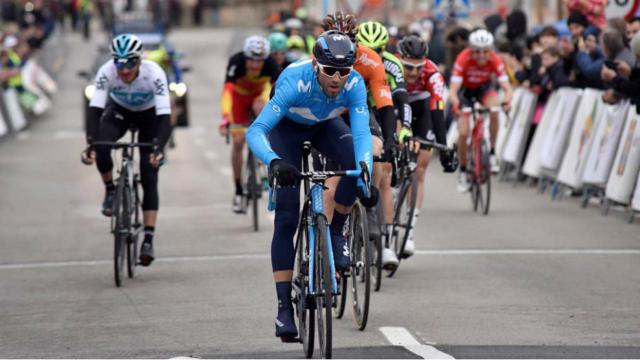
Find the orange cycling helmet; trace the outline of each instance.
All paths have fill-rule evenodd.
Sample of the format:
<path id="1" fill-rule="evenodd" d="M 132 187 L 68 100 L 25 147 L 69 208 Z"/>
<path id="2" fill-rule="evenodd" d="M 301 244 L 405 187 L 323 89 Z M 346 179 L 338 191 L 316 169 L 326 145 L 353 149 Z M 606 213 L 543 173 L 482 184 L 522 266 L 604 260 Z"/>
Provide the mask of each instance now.
<path id="1" fill-rule="evenodd" d="M 358 32 L 358 27 L 356 17 L 350 14 L 344 14 L 338 10 L 334 15 L 330 14 L 327 15 L 322 22 L 322 25 L 325 31 L 336 30 L 349 36 L 349 37 L 354 43 Z"/>

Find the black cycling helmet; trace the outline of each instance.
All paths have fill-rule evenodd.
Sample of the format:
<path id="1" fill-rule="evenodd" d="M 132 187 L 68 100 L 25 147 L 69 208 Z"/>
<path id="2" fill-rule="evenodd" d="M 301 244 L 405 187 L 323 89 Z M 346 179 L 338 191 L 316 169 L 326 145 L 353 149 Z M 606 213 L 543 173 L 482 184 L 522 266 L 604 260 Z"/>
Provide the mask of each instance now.
<path id="1" fill-rule="evenodd" d="M 356 49 L 354 44 L 347 35 L 337 31 L 332 30 L 323 33 L 319 36 L 313 49 L 313 55 L 317 63 L 325 66 L 338 67 L 348 67 L 353 66 L 355 59 L 355 55 Z"/>
<path id="2" fill-rule="evenodd" d="M 409 35 L 404 38 L 399 42 L 398 47 L 400 53 L 404 58 L 422 59 L 426 58 L 428 53 L 428 46 L 424 40 L 417 36 L 413 35 Z"/>
<path id="3" fill-rule="evenodd" d="M 341 32 L 347 35 L 354 43 L 356 40 L 356 35 L 358 34 L 359 28 L 357 23 L 357 19 L 353 15 L 349 14 L 344 14 L 339 11 L 334 14 L 329 14 L 324 18 L 322 22 L 322 26 L 325 31 L 336 30 Z"/>

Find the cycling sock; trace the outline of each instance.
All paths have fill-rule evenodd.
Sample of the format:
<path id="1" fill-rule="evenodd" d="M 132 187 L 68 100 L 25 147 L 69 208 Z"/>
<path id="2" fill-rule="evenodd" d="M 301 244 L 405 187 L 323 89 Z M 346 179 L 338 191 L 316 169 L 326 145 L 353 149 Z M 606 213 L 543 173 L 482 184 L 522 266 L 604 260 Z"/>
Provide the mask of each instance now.
<path id="1" fill-rule="evenodd" d="M 466 166 L 462 165 L 460 165 L 460 172 L 462 173 L 466 172 Z"/>
<path id="2" fill-rule="evenodd" d="M 109 180 L 104 182 L 105 186 L 107 192 L 114 191 L 115 191 L 115 185 L 112 180 Z"/>
<path id="3" fill-rule="evenodd" d="M 151 243 L 153 240 L 155 227 L 153 226 L 145 226 L 144 229 L 144 234 L 145 234 L 144 238 L 144 242 L 149 243 Z"/>
<path id="4" fill-rule="evenodd" d="M 236 195 L 243 195 L 243 189 L 242 184 L 240 179 L 235 179 Z"/>
<path id="5" fill-rule="evenodd" d="M 283 308 L 292 306 L 291 301 L 292 282 L 276 282 L 276 289 L 278 301 L 278 308 L 279 310 Z"/>
<path id="6" fill-rule="evenodd" d="M 495 155 L 495 151 L 494 148 L 491 148 L 490 151 L 490 155 Z"/>
<path id="7" fill-rule="evenodd" d="M 339 212 L 335 209 L 332 221 L 330 227 L 332 235 L 333 234 L 337 234 L 335 233 L 342 235 L 343 233 L 343 228 L 345 223 L 348 216 L 348 214 L 343 214 Z"/>
<path id="8" fill-rule="evenodd" d="M 393 235 L 393 225 L 391 224 L 386 224 L 385 227 L 386 227 L 385 246 L 386 248 L 390 248 L 391 246 L 391 239 Z"/>
<path id="9" fill-rule="evenodd" d="M 413 218 L 412 216 L 411 223 L 411 227 L 409 233 L 408 239 L 411 240 L 413 240 L 413 236 L 418 217 L 419 217 L 420 210 L 416 208 L 414 211 Z"/>

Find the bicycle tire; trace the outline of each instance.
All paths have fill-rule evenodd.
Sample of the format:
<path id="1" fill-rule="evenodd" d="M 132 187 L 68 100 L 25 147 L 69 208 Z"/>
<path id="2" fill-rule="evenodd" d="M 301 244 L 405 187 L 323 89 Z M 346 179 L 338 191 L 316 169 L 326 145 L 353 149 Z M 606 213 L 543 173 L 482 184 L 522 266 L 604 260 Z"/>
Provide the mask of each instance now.
<path id="1" fill-rule="evenodd" d="M 127 268 L 127 272 L 128 278 L 133 278 L 135 274 L 136 259 L 136 255 L 135 246 L 136 248 L 138 234 L 136 230 L 134 229 L 137 223 L 136 218 L 136 211 L 133 207 L 138 205 L 132 190 L 127 185 L 124 192 L 126 199 L 127 208 L 133 210 L 128 218 L 128 235 L 126 238 L 126 246 Z"/>
<path id="2" fill-rule="evenodd" d="M 367 217 L 365 208 L 357 201 L 352 209 L 351 214 L 352 219 L 350 232 L 352 241 L 351 248 L 351 273 L 352 295 L 353 314 L 358 330 L 363 331 L 366 327 L 368 319 L 370 300 L 371 282 L 372 280 L 370 272 L 371 268 L 371 245 L 369 239 Z"/>
<path id="3" fill-rule="evenodd" d="M 398 269 L 403 256 L 402 256 L 411 228 L 411 221 L 414 215 L 417 195 L 417 183 L 416 174 L 414 173 L 404 178 L 399 193 L 395 207 L 394 214 L 393 230 L 392 234 L 396 255 L 398 259 L 398 265 L 389 271 L 387 275 L 388 277 L 392 277 Z M 406 219 L 402 219 L 402 214 L 405 213 L 407 217 Z M 406 210 L 404 204 L 408 204 Z"/>
<path id="4" fill-rule="evenodd" d="M 481 206 L 482 214 L 486 216 L 489 212 L 490 208 L 491 192 L 491 170 L 489 149 L 486 141 L 482 143 L 480 150 L 481 150 L 481 172 L 478 186 L 479 196 Z"/>
<path id="5" fill-rule="evenodd" d="M 316 315 L 320 353 L 321 358 L 332 358 L 332 285 L 329 256 L 329 245 L 327 227 L 327 221 L 324 215 L 317 215 L 315 223 L 316 249 L 316 259 L 314 272 L 315 280 Z"/>
<path id="6" fill-rule="evenodd" d="M 334 309 L 334 314 L 337 319 L 341 319 L 344 314 L 346 306 L 347 295 L 348 285 L 348 278 L 346 274 L 342 273 L 341 272 L 338 283 L 338 287 L 340 290 L 340 294 L 336 296 L 336 305 L 337 305 Z"/>
<path id="7" fill-rule="evenodd" d="M 315 328 L 315 299 L 307 293 L 309 276 L 304 274 L 309 274 L 308 267 L 305 269 L 302 268 L 309 265 L 304 260 L 308 258 L 309 253 L 308 248 L 308 231 L 305 220 L 307 212 L 305 208 L 302 213 L 303 214 L 298 231 L 296 246 L 297 251 L 296 256 L 296 273 L 295 277 L 298 287 L 294 303 L 298 320 L 298 325 L 299 335 L 306 358 L 312 358 L 314 350 Z"/>
<path id="8" fill-rule="evenodd" d="M 118 181 L 116 192 L 114 199 L 113 208 L 114 225 L 112 229 L 114 237 L 114 278 L 116 286 L 119 287 L 122 285 L 124 260 L 125 251 L 124 246 L 126 240 L 123 235 L 124 223 L 128 212 L 124 197 L 124 184 L 126 180 L 126 171 L 123 171 Z"/>
<path id="9" fill-rule="evenodd" d="M 247 159 L 247 182 L 246 187 L 248 194 L 247 203 L 251 202 L 252 206 L 252 225 L 255 232 L 259 232 L 259 213 L 258 198 L 259 198 L 261 189 L 259 189 L 257 178 L 257 167 L 255 158 L 250 150 Z"/>
<path id="10" fill-rule="evenodd" d="M 382 237 L 377 237 L 372 240 L 373 244 L 372 248 L 372 252 L 371 259 L 372 257 L 371 267 L 372 271 L 370 272 L 372 278 L 374 291 L 377 292 L 380 290 L 382 281 L 382 274 L 383 270 L 382 265 Z"/>
<path id="11" fill-rule="evenodd" d="M 477 213 L 479 204 L 479 198 L 480 194 L 478 186 L 478 178 L 476 174 L 475 157 L 475 152 L 474 145 L 472 142 L 470 147 L 469 145 L 468 160 L 468 172 L 467 174 L 470 188 L 469 189 L 471 200 L 472 210 Z"/>

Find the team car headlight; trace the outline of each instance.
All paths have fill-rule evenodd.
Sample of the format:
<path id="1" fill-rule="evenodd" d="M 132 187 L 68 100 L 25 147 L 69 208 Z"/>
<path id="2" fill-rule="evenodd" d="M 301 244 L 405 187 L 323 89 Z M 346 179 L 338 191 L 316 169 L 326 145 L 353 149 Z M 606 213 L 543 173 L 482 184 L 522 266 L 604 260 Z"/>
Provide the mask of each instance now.
<path id="1" fill-rule="evenodd" d="M 177 97 L 181 97 L 185 95 L 187 91 L 187 87 L 185 83 L 181 82 L 179 83 L 171 82 L 169 86 L 169 89 L 176 94 Z"/>
<path id="2" fill-rule="evenodd" d="M 91 84 L 92 85 L 87 85 L 84 90 L 84 94 L 86 99 L 91 101 L 95 93 L 95 85 Z"/>

